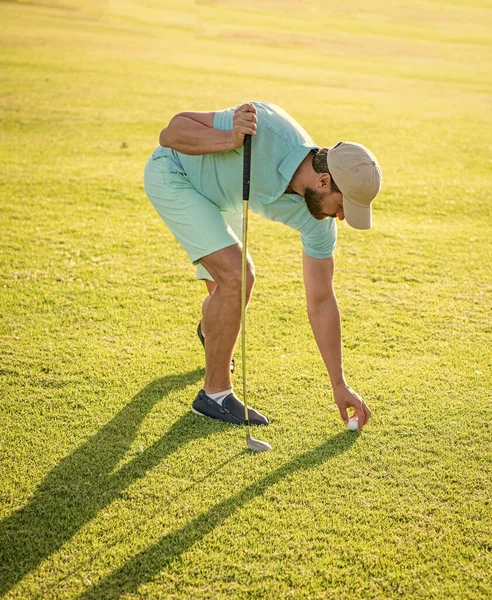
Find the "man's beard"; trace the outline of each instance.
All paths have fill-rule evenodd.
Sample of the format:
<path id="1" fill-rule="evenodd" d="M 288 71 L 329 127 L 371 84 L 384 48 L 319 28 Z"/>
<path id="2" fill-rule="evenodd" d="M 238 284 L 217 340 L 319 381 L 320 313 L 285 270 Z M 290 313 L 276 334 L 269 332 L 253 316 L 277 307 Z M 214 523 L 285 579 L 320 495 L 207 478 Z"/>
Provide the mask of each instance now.
<path id="1" fill-rule="evenodd" d="M 322 195 L 318 192 L 312 188 L 307 187 L 304 192 L 304 197 L 306 205 L 310 213 L 315 219 L 319 220 L 323 220 L 329 217 L 333 218 L 337 215 L 328 215 L 323 212 L 322 205 Z"/>

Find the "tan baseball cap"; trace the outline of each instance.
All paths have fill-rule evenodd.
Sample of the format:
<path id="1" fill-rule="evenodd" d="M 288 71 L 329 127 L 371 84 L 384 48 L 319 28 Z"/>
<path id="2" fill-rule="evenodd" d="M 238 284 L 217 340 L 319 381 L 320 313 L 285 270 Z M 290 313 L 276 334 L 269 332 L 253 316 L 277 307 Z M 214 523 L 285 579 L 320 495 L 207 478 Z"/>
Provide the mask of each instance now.
<path id="1" fill-rule="evenodd" d="M 374 154 L 363 145 L 353 142 L 340 142 L 327 150 L 327 165 L 333 180 L 343 195 L 343 205 L 345 218 L 350 226 L 359 229 L 370 229 L 372 224 L 372 212 L 371 203 L 378 193 L 381 187 L 382 177 L 381 169 Z"/>

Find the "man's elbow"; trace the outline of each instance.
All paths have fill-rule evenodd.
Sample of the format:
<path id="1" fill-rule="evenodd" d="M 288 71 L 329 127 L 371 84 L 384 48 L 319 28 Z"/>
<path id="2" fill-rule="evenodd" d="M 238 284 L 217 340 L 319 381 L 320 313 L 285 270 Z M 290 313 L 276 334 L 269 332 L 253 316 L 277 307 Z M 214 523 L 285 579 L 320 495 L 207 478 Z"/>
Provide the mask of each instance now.
<path id="1" fill-rule="evenodd" d="M 162 129 L 159 135 L 159 142 L 160 146 L 165 147 L 170 147 L 169 144 L 169 136 L 168 127 Z"/>
<path id="2" fill-rule="evenodd" d="M 173 132 L 174 130 L 174 126 L 173 122 L 176 117 L 173 117 L 169 124 L 163 129 L 161 131 L 159 135 L 159 144 L 164 147 L 173 148 L 174 138 Z"/>
<path id="3" fill-rule="evenodd" d="M 177 122 L 181 116 L 181 112 L 173 117 L 167 126 L 163 129 L 161 131 L 159 135 L 159 144 L 164 147 L 173 148 L 173 144 L 175 141 L 175 133 L 176 127 L 179 123 Z"/>

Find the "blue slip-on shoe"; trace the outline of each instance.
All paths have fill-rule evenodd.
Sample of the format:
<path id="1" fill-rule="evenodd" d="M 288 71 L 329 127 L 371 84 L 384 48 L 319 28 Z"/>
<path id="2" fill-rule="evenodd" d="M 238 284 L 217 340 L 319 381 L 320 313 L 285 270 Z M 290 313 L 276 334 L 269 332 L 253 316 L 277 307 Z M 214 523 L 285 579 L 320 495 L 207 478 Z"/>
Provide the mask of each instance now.
<path id="1" fill-rule="evenodd" d="M 205 338 L 202 331 L 201 326 L 201 321 L 200 321 L 197 328 L 197 334 L 204 348 L 205 348 Z M 235 372 L 235 361 L 233 357 L 231 360 L 230 368 L 230 372 L 233 373 Z"/>
<path id="2" fill-rule="evenodd" d="M 200 416 L 205 416 L 236 424 L 246 424 L 244 418 L 244 404 L 237 398 L 233 392 L 224 399 L 221 405 L 216 402 L 205 393 L 202 388 L 192 404 L 192 412 Z M 258 411 L 252 408 L 248 407 L 249 424 L 254 425 L 269 425 L 269 419 Z"/>

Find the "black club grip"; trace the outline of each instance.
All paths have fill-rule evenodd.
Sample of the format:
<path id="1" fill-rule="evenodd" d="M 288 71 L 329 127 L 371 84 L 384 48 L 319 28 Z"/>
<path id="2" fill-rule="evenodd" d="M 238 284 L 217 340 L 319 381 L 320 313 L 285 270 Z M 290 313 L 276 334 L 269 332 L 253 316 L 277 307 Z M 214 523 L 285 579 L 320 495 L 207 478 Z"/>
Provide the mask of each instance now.
<path id="1" fill-rule="evenodd" d="M 251 149 L 252 135 L 245 135 L 244 140 L 243 172 L 243 200 L 248 202 L 250 193 L 250 185 L 251 163 Z"/>

